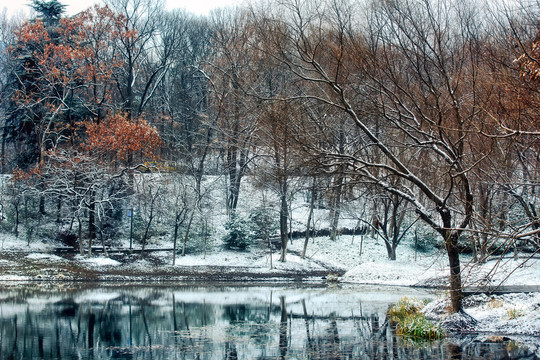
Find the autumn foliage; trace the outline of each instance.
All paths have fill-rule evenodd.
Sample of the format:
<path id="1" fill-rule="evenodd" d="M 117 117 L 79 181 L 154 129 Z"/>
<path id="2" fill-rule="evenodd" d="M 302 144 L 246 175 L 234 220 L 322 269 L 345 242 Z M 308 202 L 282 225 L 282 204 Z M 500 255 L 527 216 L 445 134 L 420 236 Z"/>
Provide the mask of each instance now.
<path id="1" fill-rule="evenodd" d="M 11 54 L 21 59 L 26 73 L 39 81 L 32 84 L 40 86 L 25 86 L 15 93 L 15 100 L 22 103 L 37 105 L 44 102 L 48 103 L 53 111 L 59 104 L 59 100 L 65 100 L 66 93 L 73 91 L 86 102 L 98 99 L 91 99 L 96 92 L 86 94 L 86 90 L 107 86 L 115 70 L 122 66 L 122 62 L 115 53 L 110 50 L 110 44 L 120 37 L 126 36 L 125 32 L 119 31 L 123 23 L 122 18 L 117 16 L 106 7 L 101 8 L 96 6 L 72 18 L 62 18 L 54 30 L 48 29 L 42 21 L 38 20 L 26 24 L 16 31 L 17 45 L 10 49 Z"/>
<path id="2" fill-rule="evenodd" d="M 136 31 L 127 25 L 125 16 L 116 14 L 107 7 L 101 7 L 97 5 L 73 17 L 60 18 L 53 28 L 40 20 L 29 21 L 16 32 L 17 44 L 10 49 L 11 56 L 19 59 L 22 73 L 27 80 L 22 82 L 20 87 L 14 91 L 13 100 L 20 109 L 24 109 L 30 119 L 39 144 L 39 166 L 43 166 L 43 160 L 60 148 L 73 147 L 74 153 L 86 152 L 91 156 L 99 156 L 101 161 L 112 161 L 128 164 L 128 158 L 155 159 L 156 151 L 162 144 L 158 131 L 143 119 L 130 120 L 127 115 L 120 113 L 110 115 L 110 102 L 114 97 L 114 74 L 124 65 L 119 52 L 113 50 L 113 44 L 121 39 L 130 39 L 136 36 Z M 82 124 L 81 130 L 77 124 Z"/>
<path id="3" fill-rule="evenodd" d="M 135 120 L 130 120 L 126 114 L 122 113 L 118 113 L 108 117 L 105 121 L 98 123 L 87 123 L 86 127 L 87 135 L 87 139 L 84 146 L 87 151 L 105 154 L 117 160 L 127 162 L 128 156 L 132 155 L 136 155 L 146 159 L 155 159 L 157 156 L 157 151 L 162 144 L 162 141 L 156 128 L 148 124 L 145 119 L 140 118 Z"/>
<path id="4" fill-rule="evenodd" d="M 530 49 L 525 51 L 516 61 L 519 65 L 521 70 L 521 74 L 523 77 L 527 77 L 533 80 L 537 80 L 540 79 L 540 65 L 539 61 L 540 57 L 540 39 L 538 36 L 531 45 Z"/>

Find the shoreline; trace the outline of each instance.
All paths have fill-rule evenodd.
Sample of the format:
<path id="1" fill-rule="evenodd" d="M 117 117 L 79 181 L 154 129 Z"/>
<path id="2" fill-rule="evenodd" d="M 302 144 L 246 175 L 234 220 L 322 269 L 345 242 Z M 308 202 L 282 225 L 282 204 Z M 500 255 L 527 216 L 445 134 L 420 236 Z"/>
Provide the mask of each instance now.
<path id="1" fill-rule="evenodd" d="M 405 284 L 376 282 L 377 278 L 366 278 L 366 282 L 350 281 L 346 270 L 333 267 L 284 268 L 282 263 L 273 269 L 254 265 L 246 266 L 232 265 L 178 265 L 174 266 L 163 264 L 150 265 L 151 259 L 120 263 L 110 258 L 97 257 L 89 259 L 77 256 L 71 259 L 48 253 L 9 252 L 3 251 L 0 255 L 0 290 L 9 291 L 24 288 L 40 291 L 66 291 L 82 289 L 145 287 L 228 287 L 232 288 L 260 286 L 264 287 L 325 288 L 361 289 L 378 288 L 399 292 L 399 288 L 434 293 L 434 300 L 425 307 L 426 316 L 437 323 L 454 322 L 453 315 L 447 313 L 448 300 L 445 294 L 448 288 L 436 271 L 433 278 L 423 277 L 430 280 L 413 284 L 405 282 Z M 521 340 L 540 358 L 540 285 L 519 284 L 521 286 L 499 286 L 496 293 L 485 293 L 489 286 L 464 288 L 464 312 L 474 318 L 474 325 L 447 332 L 449 342 L 457 334 L 458 342 L 479 341 L 491 338 L 507 338 L 517 341 Z M 511 319 L 511 312 L 515 312 L 520 315 Z M 355 275 L 354 280 L 360 279 Z"/>

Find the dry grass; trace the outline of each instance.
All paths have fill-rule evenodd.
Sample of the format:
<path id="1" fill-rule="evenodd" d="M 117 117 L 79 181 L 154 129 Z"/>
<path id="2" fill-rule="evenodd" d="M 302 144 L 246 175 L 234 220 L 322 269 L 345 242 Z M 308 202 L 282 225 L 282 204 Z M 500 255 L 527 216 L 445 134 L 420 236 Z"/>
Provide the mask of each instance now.
<path id="1" fill-rule="evenodd" d="M 399 300 L 396 304 L 389 309 L 388 314 L 390 321 L 394 322 L 396 326 L 396 330 L 398 335 L 414 340 L 426 340 L 430 341 L 440 339 L 444 337 L 444 332 L 440 326 L 426 319 L 424 314 L 421 311 L 423 304 L 416 299 L 411 299 L 404 297 Z"/>

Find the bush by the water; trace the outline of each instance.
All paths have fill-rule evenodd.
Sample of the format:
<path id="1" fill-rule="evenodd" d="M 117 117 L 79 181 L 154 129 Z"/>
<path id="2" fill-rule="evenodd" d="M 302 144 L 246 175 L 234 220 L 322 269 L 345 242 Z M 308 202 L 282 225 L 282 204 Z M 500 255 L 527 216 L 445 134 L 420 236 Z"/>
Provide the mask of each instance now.
<path id="1" fill-rule="evenodd" d="M 275 220 L 279 217 L 269 208 L 267 207 L 258 207 L 253 210 L 249 216 L 249 221 L 253 224 L 254 228 L 254 232 L 253 233 L 255 237 L 266 240 L 279 229 L 279 223 Z"/>
<path id="2" fill-rule="evenodd" d="M 223 239 L 224 247 L 229 250 L 234 250 L 243 251 L 248 249 L 250 245 L 254 242 L 255 237 L 254 230 L 254 224 L 249 220 L 235 213 L 233 213 L 230 219 L 225 225 L 227 232 Z"/>
<path id="3" fill-rule="evenodd" d="M 424 304 L 416 299 L 411 299 L 404 297 L 389 309 L 388 314 L 389 320 L 394 323 L 398 335 L 414 340 L 436 340 L 444 337 L 444 333 L 440 325 L 434 323 L 426 319 L 425 315 L 421 311 Z"/>
<path id="4" fill-rule="evenodd" d="M 195 254 L 208 252 L 213 250 L 214 246 L 213 236 L 214 228 L 209 224 L 202 219 L 197 219 L 198 221 L 193 224 L 190 232 L 189 239 L 186 244 L 185 252 L 188 254 Z"/>

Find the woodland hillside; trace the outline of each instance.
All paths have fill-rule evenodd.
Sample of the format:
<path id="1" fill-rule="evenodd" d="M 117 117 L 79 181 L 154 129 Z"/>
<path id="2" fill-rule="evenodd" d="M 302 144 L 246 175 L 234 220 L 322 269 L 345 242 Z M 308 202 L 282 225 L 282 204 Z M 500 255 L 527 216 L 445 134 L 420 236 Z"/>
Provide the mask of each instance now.
<path id="1" fill-rule="evenodd" d="M 460 255 L 467 251 L 480 264 L 493 255 L 524 254 L 532 258 L 540 249 L 538 207 L 540 129 L 538 123 L 540 58 L 538 24 L 540 6 L 535 1 L 497 2 L 422 0 L 313 0 L 254 2 L 243 7 L 217 10 L 204 17 L 181 11 L 166 11 L 161 0 L 108 0 L 74 16 L 65 16 L 60 0 L 33 0 L 34 17 L 27 19 L 0 17 L 0 104 L 2 184 L 0 202 L 2 232 L 18 238 L 23 248 L 31 239 L 60 241 L 90 256 L 93 245 L 114 246 L 116 240 L 129 238 L 143 249 L 157 237 L 168 237 L 176 255 L 205 251 L 208 239 L 217 239 L 229 250 L 243 251 L 254 242 L 281 248 L 280 262 L 287 261 L 287 246 L 292 236 L 308 239 L 319 234 L 334 240 L 341 234 L 377 234 L 386 246 L 389 260 L 399 256 L 399 243 L 406 237 L 444 250 L 448 261 L 453 312 L 462 308 Z M 300 201 L 305 211 L 296 219 L 294 205 Z M 324 209 L 324 227 L 315 220 Z"/>

